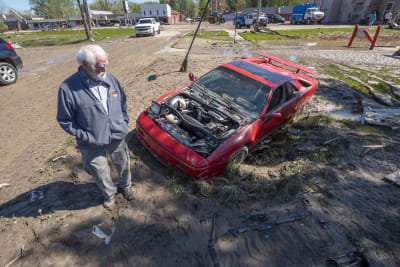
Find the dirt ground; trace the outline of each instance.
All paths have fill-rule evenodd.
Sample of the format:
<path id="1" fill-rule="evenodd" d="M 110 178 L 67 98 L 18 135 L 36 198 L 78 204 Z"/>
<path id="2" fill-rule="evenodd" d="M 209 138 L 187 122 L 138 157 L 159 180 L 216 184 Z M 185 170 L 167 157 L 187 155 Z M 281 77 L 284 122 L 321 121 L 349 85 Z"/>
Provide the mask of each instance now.
<path id="1" fill-rule="evenodd" d="M 141 146 L 136 136 L 135 119 L 156 98 L 189 82 L 187 73 L 178 72 L 190 40 L 181 36 L 193 30 L 195 25 L 164 26 L 161 36 L 112 40 L 101 43 L 109 54 L 110 71 L 119 79 L 126 91 L 130 118 L 129 144 L 131 155 L 131 168 L 136 199 L 128 203 L 118 194 L 116 209 L 110 212 L 103 209 L 101 193 L 90 176 L 83 171 L 79 152 L 75 146 L 75 141 L 60 128 L 55 119 L 58 87 L 63 80 L 76 71 L 77 65 L 73 54 L 80 46 L 22 49 L 17 50 L 28 70 L 20 76 L 16 84 L 0 88 L 0 184 L 9 184 L 0 188 L 0 266 L 213 266 L 207 249 L 212 215 L 216 213 L 216 235 L 215 246 L 219 263 L 223 266 L 324 266 L 328 258 L 354 251 L 363 251 L 371 266 L 400 266 L 400 210 L 399 201 L 400 189 L 381 180 L 386 175 L 399 170 L 400 154 L 400 137 L 398 131 L 372 126 L 361 126 L 359 122 L 344 118 L 334 119 L 326 114 L 359 114 L 362 110 L 361 102 L 365 99 L 344 83 L 322 74 L 317 92 L 291 125 L 274 133 L 266 145 L 255 150 L 238 169 L 207 181 L 198 181 L 177 171 L 164 168 Z M 290 43 L 262 43 L 259 47 L 243 41 L 235 43 L 199 39 L 195 42 L 187 69 L 199 75 L 220 64 L 245 56 L 255 56 L 261 52 L 293 60 L 321 71 L 323 66 L 337 61 L 360 67 L 358 59 L 372 58 L 374 64 L 365 63 L 362 67 L 378 72 L 384 68 L 388 75 L 398 76 L 400 69 L 400 59 L 390 57 L 396 48 L 383 45 L 374 52 L 361 48 L 349 51 L 344 49 L 342 42 L 331 43 L 328 51 L 325 45 L 310 46 Z M 256 224 L 241 222 L 240 215 L 267 212 L 270 216 L 269 221 L 281 220 L 300 215 L 299 221 L 277 225 L 267 231 L 250 231 L 233 236 L 228 229 Z M 108 245 L 92 233 L 96 225 L 108 235 L 113 234 Z M 54 158 L 63 155 L 67 157 L 53 162 Z M 213 25 L 203 28 L 215 30 L 218 26 Z"/>

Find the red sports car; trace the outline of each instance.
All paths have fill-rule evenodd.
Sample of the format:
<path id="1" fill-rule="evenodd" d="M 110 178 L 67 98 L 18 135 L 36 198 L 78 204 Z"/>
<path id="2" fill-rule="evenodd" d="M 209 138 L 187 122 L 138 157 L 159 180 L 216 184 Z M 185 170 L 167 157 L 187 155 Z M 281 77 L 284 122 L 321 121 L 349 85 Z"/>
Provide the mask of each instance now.
<path id="1" fill-rule="evenodd" d="M 275 129 L 289 122 L 311 97 L 319 85 L 317 80 L 300 72 L 306 73 L 317 76 L 316 72 L 287 61 L 260 53 L 261 58 L 245 58 L 221 65 L 196 80 L 191 72 L 189 76 L 192 83 L 174 91 L 167 93 L 152 103 L 148 109 L 140 114 L 137 120 L 137 131 L 139 140 L 152 155 L 164 165 L 173 166 L 192 176 L 202 179 L 206 179 L 220 174 L 229 163 L 241 163 L 253 147 Z"/>

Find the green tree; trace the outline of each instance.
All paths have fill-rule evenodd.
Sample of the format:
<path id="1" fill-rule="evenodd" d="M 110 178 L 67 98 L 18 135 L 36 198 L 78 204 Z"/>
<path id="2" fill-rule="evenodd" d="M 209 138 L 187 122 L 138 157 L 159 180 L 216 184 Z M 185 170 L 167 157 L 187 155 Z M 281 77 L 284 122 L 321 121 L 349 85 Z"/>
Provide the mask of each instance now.
<path id="1" fill-rule="evenodd" d="M 76 5 L 74 0 L 30 0 L 30 5 L 35 14 L 47 18 L 66 18 L 72 15 L 77 14 L 77 10 Z"/>
<path id="2" fill-rule="evenodd" d="M 8 26 L 2 22 L 0 20 L 0 33 L 3 33 L 8 30 Z"/>

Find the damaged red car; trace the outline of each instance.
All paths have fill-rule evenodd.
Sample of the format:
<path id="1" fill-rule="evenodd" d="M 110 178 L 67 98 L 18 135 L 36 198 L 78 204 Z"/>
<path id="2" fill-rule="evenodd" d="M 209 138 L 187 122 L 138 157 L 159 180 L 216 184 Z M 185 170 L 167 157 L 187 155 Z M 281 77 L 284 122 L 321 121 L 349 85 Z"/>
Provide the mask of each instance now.
<path id="1" fill-rule="evenodd" d="M 273 130 L 290 122 L 298 111 L 305 105 L 318 87 L 318 82 L 313 76 L 319 75 L 314 71 L 287 61 L 267 55 L 260 54 L 261 58 L 245 58 L 221 65 L 197 79 L 190 72 L 189 77 L 192 83 L 188 85 L 164 95 L 152 103 L 150 107 L 139 115 L 136 128 L 139 139 L 145 148 L 158 160 L 164 165 L 173 166 L 192 176 L 202 179 L 206 179 L 220 174 L 229 163 L 241 163 L 254 146 L 270 134 Z"/>

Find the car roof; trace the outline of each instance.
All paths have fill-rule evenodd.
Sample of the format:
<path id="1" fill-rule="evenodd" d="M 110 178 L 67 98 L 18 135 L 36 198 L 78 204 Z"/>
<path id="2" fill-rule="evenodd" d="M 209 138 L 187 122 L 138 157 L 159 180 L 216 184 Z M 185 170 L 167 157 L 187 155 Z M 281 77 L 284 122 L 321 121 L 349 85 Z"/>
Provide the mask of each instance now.
<path id="1" fill-rule="evenodd" d="M 237 71 L 248 76 L 257 76 L 255 77 L 251 77 L 262 82 L 273 88 L 277 87 L 283 83 L 288 81 L 293 80 L 293 76 L 294 72 L 267 62 L 263 59 L 255 58 L 242 58 L 242 59 L 230 62 L 224 65 Z"/>

